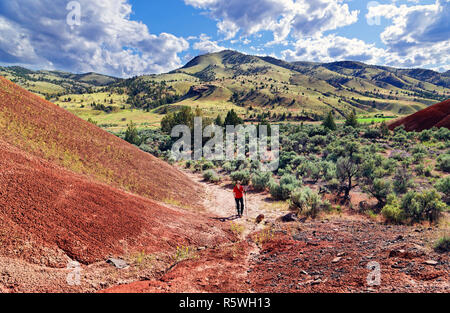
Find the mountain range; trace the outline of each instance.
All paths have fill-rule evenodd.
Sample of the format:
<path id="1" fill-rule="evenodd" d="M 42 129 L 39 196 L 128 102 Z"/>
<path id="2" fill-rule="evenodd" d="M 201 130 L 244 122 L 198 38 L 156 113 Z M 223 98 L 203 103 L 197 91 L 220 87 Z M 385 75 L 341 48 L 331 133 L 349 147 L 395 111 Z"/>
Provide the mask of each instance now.
<path id="1" fill-rule="evenodd" d="M 308 115 L 316 118 L 321 117 L 331 110 L 338 116 L 346 116 L 351 110 L 361 114 L 380 111 L 403 115 L 413 113 L 437 102 L 447 99 L 450 94 L 450 72 L 441 73 L 426 69 L 401 69 L 383 66 L 371 65 L 353 61 L 344 61 L 328 63 L 300 62 L 288 62 L 267 56 L 263 57 L 243 54 L 235 51 L 227 50 L 198 56 L 182 67 L 168 73 L 155 75 L 147 75 L 125 79 L 117 78 L 94 73 L 74 74 L 57 71 L 33 71 L 19 67 L 0 67 L 0 74 L 29 90 L 42 95 L 56 103 L 63 96 L 74 94 L 90 94 L 101 92 L 124 94 L 128 97 L 122 102 L 118 101 L 117 105 L 123 108 L 127 107 L 161 111 L 160 107 L 177 108 L 181 105 L 196 105 L 214 107 L 229 106 L 280 113 L 290 113 L 294 115 Z M 218 113 L 211 108 L 211 114 Z"/>

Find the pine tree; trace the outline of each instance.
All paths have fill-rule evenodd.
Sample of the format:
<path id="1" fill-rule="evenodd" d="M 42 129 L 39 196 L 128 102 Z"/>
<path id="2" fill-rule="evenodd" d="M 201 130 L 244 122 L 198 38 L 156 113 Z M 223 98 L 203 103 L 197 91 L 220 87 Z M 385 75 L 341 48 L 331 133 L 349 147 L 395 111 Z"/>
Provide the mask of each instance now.
<path id="1" fill-rule="evenodd" d="M 142 142 L 141 138 L 139 137 L 137 129 L 134 123 L 131 121 L 127 128 L 124 140 L 132 144 L 139 146 Z"/>
<path id="2" fill-rule="evenodd" d="M 241 125 L 243 122 L 241 118 L 239 118 L 235 111 L 232 109 L 233 110 L 229 111 L 226 117 L 224 122 L 224 126 L 228 125 L 232 125 L 236 126 L 237 125 Z"/>
<path id="3" fill-rule="evenodd" d="M 358 123 L 355 112 L 352 111 L 347 117 L 345 124 L 345 126 L 350 126 L 355 128 L 358 127 Z"/>
<path id="4" fill-rule="evenodd" d="M 389 135 L 389 129 L 385 121 L 382 121 L 381 126 L 380 124 L 380 128 L 379 130 L 381 135 L 384 137 L 388 135 Z"/>
<path id="5" fill-rule="evenodd" d="M 215 125 L 219 126 L 223 126 L 223 122 L 221 117 L 220 114 L 218 114 L 214 122 Z"/>
<path id="6" fill-rule="evenodd" d="M 334 117 L 332 113 L 332 111 L 330 111 L 324 121 L 322 125 L 327 128 L 333 131 L 337 129 L 334 119 Z"/>

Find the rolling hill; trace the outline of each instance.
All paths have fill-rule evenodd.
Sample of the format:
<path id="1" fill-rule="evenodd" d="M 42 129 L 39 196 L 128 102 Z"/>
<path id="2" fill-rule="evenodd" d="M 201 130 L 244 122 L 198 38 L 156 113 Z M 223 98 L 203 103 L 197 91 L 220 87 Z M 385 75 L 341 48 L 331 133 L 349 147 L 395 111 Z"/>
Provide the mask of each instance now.
<path id="1" fill-rule="evenodd" d="M 247 120 L 254 121 L 271 111 L 270 120 L 312 121 L 322 119 L 331 109 L 339 119 L 354 111 L 358 114 L 369 114 L 406 115 L 414 113 L 450 96 L 450 78 L 447 74 L 424 69 L 403 69 L 365 64 L 360 62 L 344 61 L 329 63 L 299 62 L 288 62 L 271 57 L 252 56 L 229 50 L 219 52 L 197 56 L 181 68 L 165 74 L 140 76 L 122 80 L 96 74 L 77 75 L 67 73 L 39 71 L 53 78 L 51 88 L 56 89 L 46 97 L 53 102 L 86 120 L 90 118 L 109 131 L 122 131 L 130 120 L 137 121 L 138 128 L 157 127 L 165 112 L 171 112 L 183 106 L 200 107 L 207 116 L 225 115 L 232 108 Z M 33 82 L 21 79 L 40 77 L 37 73 L 20 68 L 5 68 L 9 77 L 31 91 L 37 92 Z M 138 115 L 134 109 L 141 110 Z"/>
<path id="2" fill-rule="evenodd" d="M 404 118 L 395 121 L 388 126 L 392 130 L 399 126 L 403 125 L 407 131 L 421 131 L 426 129 L 430 129 L 434 127 L 438 128 L 443 127 L 450 129 L 450 100 L 446 100 L 446 101 L 439 103 L 433 105 L 429 107 Z"/>
<path id="3" fill-rule="evenodd" d="M 0 77 L 0 273 L 0 290 L 6 289 L 14 291 L 62 291 L 87 289 L 71 289 L 65 281 L 66 273 L 58 269 L 65 268 L 70 260 L 93 266 L 111 256 L 122 257 L 138 252 L 168 254 L 173 253 L 176 247 L 181 245 L 200 246 L 211 245 L 226 241 L 229 235 L 218 223 L 202 215 L 176 206 L 177 204 L 202 210 L 201 197 L 202 187 L 174 168 L 116 137 Z M 170 203 L 171 209 L 164 203 Z M 170 262 L 168 256 L 164 262 Z"/>
<path id="4" fill-rule="evenodd" d="M 34 71 L 18 66 L 14 66 L 10 67 L 0 67 L 0 75 L 25 88 L 30 91 L 48 98 L 60 95 L 74 93 L 85 93 L 90 92 L 103 86 L 107 86 L 121 81 L 121 79 L 95 73 L 75 74 L 59 71 L 50 71 L 44 70 L 38 71 Z"/>
<path id="5" fill-rule="evenodd" d="M 430 70 L 416 69 L 399 69 L 370 65 L 359 62 L 347 61 L 328 63 L 296 62 L 290 63 L 270 57 L 260 57 L 247 55 L 232 51 L 224 51 L 217 53 L 209 54 L 196 57 L 182 68 L 170 73 L 175 78 L 177 74 L 191 75 L 199 79 L 202 83 L 215 86 L 215 92 L 207 91 L 202 97 L 196 96 L 196 101 L 224 99 L 232 94 L 230 101 L 240 106 L 257 106 L 277 110 L 280 106 L 291 111 L 309 111 L 320 114 L 332 109 L 342 116 L 353 109 L 359 112 L 372 112 L 378 110 L 384 110 L 402 114 L 412 113 L 448 96 L 450 92 L 450 81 L 447 76 Z M 216 95 L 219 89 L 222 96 Z"/>

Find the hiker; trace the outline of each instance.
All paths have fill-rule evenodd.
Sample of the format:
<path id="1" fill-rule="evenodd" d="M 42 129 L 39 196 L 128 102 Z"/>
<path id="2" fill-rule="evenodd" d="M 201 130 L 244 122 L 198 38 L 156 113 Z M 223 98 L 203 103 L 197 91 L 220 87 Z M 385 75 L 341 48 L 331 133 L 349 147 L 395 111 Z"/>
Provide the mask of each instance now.
<path id="1" fill-rule="evenodd" d="M 233 193 L 235 198 L 238 215 L 240 217 L 244 216 L 243 215 L 244 209 L 244 195 L 245 191 L 243 187 L 240 183 L 241 182 L 237 181 L 235 186 L 233 190 Z"/>

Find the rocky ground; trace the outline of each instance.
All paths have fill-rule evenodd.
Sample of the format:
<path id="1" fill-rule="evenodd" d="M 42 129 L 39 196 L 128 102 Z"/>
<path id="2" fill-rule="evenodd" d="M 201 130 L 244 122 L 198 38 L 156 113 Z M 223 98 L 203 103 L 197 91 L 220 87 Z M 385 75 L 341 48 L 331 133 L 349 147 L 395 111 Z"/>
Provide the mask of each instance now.
<path id="1" fill-rule="evenodd" d="M 250 193 L 247 200 L 249 211 L 243 219 L 237 219 L 234 215 L 234 204 L 230 188 L 228 184 L 218 185 L 208 184 L 205 199 L 205 207 L 211 208 L 211 218 L 230 224 L 232 229 L 240 239 L 232 243 L 211 247 L 200 247 L 194 257 L 179 262 L 156 280 L 142 281 L 113 287 L 103 292 L 307 292 L 450 292 L 450 278 L 449 253 L 440 254 L 433 251 L 432 246 L 434 241 L 448 231 L 448 215 L 439 227 L 426 225 L 410 226 L 387 225 L 367 217 L 349 213 L 323 215 L 318 220 L 300 220 L 285 222 L 279 218 L 287 212 L 284 203 L 273 202 L 267 194 Z M 259 214 L 264 214 L 264 220 L 258 224 L 256 219 Z M 195 180 L 200 181 L 200 177 L 192 176 Z M 378 268 L 380 276 L 375 275 Z"/>

